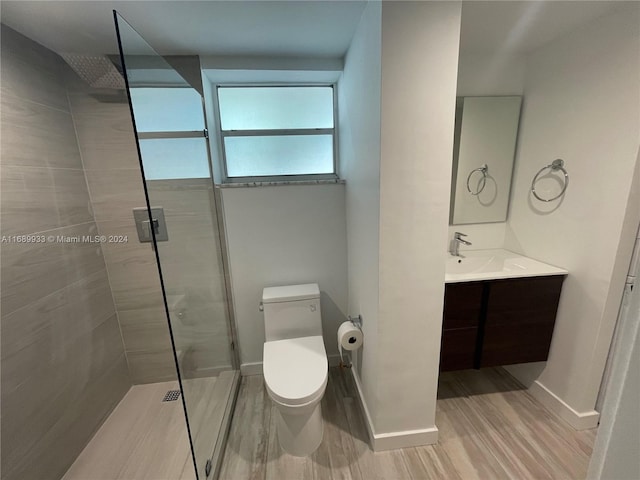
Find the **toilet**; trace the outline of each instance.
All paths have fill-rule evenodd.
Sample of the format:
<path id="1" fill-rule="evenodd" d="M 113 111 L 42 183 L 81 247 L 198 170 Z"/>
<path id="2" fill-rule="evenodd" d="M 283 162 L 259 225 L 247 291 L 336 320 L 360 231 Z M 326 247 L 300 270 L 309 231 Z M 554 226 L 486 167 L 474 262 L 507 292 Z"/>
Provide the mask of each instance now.
<path id="1" fill-rule="evenodd" d="M 320 305 L 320 292 L 317 284 L 298 285 L 264 288 L 262 299 L 266 339 L 263 352 L 263 367 L 265 384 L 269 395 L 276 407 L 277 415 L 277 435 L 283 451 L 295 456 L 308 456 L 316 450 L 322 441 L 323 435 L 323 423 L 320 403 L 326 388 L 328 376 L 328 362 L 323 340 Z"/>

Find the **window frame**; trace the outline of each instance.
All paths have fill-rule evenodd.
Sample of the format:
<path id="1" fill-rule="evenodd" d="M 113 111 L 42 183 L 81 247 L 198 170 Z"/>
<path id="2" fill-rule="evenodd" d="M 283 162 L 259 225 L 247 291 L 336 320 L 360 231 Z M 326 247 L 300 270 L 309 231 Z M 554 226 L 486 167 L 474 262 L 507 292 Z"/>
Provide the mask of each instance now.
<path id="1" fill-rule="evenodd" d="M 256 183 L 335 180 L 339 179 L 338 174 L 338 108 L 337 83 L 293 83 L 279 82 L 277 83 L 218 83 L 214 84 L 212 99 L 214 112 L 215 126 L 222 177 L 221 184 L 247 183 Z M 333 112 L 333 128 L 285 129 L 239 130 L 222 130 L 220 108 L 218 92 L 220 88 L 273 88 L 275 87 L 328 87 L 332 88 Z M 226 151 L 224 141 L 226 137 L 273 136 L 282 136 L 285 135 L 332 135 L 333 151 L 333 173 L 272 175 L 232 177 L 228 175 Z"/>
<path id="2" fill-rule="evenodd" d="M 156 89 L 187 89 L 196 91 L 200 97 L 200 102 L 202 113 L 203 126 L 202 130 L 169 130 L 147 131 L 135 131 L 139 141 L 164 139 L 167 140 L 176 139 L 203 138 L 205 142 L 204 146 L 206 152 L 208 173 L 208 177 L 184 177 L 187 178 L 208 178 L 213 179 L 213 168 L 209 142 L 209 135 L 207 125 L 207 115 L 204 95 L 196 90 L 193 86 L 187 84 L 183 85 L 170 85 L 140 84 L 132 88 Z M 160 180 L 173 180 L 177 178 L 164 178 L 160 179 L 151 179 L 151 181 Z M 144 159 L 142 156 L 142 149 L 140 149 L 141 160 L 144 164 Z M 135 105 L 131 104 L 135 112 Z M 182 176 L 176 179 L 183 179 Z"/>

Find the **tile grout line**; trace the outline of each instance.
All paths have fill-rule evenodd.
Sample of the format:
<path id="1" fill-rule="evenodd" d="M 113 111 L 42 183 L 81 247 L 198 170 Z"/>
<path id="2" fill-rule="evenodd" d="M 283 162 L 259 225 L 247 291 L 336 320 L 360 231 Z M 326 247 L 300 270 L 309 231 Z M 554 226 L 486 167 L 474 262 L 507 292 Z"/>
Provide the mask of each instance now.
<path id="1" fill-rule="evenodd" d="M 80 172 L 84 172 L 84 168 L 62 167 L 58 167 L 38 165 L 17 165 L 4 162 L 0 161 L 0 165 L 7 168 L 26 169 L 35 169 L 48 170 L 46 171 L 52 170 L 75 171 Z"/>
<path id="2" fill-rule="evenodd" d="M 96 224 L 95 219 L 90 221 L 62 226 L 57 227 L 50 229 L 39 231 L 33 232 L 19 233 L 7 235 L 4 235 L 8 237 L 19 236 L 33 236 L 40 235 L 56 231 L 85 225 L 88 225 L 92 223 Z"/>
<path id="3" fill-rule="evenodd" d="M 84 277 L 78 279 L 48 294 L 35 300 L 12 311 L 8 313 L 2 313 L 2 318 L 5 318 L 33 305 L 33 304 L 44 300 L 50 297 L 58 294 L 64 290 L 88 279 L 101 273 L 106 272 L 106 268 L 103 268 Z M 115 305 L 113 313 L 105 317 L 105 321 L 107 319 L 115 313 Z"/>
<path id="4" fill-rule="evenodd" d="M 71 111 L 67 110 L 44 103 L 38 102 L 31 99 L 10 93 L 7 88 L 3 88 L 3 94 L 8 95 L 10 98 L 26 102 L 33 105 L 37 105 L 52 110 L 62 113 L 65 113 L 71 116 Z M 63 86 L 66 92 L 66 84 L 63 84 Z M 57 78 L 54 75 L 49 75 L 53 78 Z M 67 102 L 68 100 L 68 91 L 67 93 Z"/>
<path id="5" fill-rule="evenodd" d="M 84 156 L 80 147 L 80 140 L 78 134 L 77 122 L 74 116 L 67 82 L 65 79 L 65 89 L 67 101 L 76 139 L 76 145 L 80 159 L 89 201 L 91 212 L 98 234 L 102 234 L 101 228 L 95 218 L 94 207 L 94 200 L 88 180 L 84 163 Z M 117 321 L 123 350 L 125 357 L 130 382 L 133 386 L 133 377 L 131 373 L 131 367 L 119 315 L 117 306 L 113 290 L 111 275 L 106 261 L 104 245 L 101 242 L 100 247 L 102 258 L 104 264 L 111 297 Z"/>

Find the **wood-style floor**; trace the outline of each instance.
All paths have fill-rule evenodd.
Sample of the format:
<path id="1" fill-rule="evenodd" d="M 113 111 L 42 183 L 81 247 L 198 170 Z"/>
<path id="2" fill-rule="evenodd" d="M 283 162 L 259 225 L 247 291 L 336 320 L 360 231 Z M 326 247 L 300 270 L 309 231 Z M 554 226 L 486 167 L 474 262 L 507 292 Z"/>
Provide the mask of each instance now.
<path id="1" fill-rule="evenodd" d="M 463 480 L 532 479 L 585 479 L 596 430 L 578 432 L 542 407 L 517 381 L 501 368 L 454 372 L 441 375 L 438 396 L 436 422 L 439 429 L 439 441 L 436 445 L 373 453 L 368 446 L 366 429 L 349 372 L 332 368 L 322 404 L 324 420 L 324 439 L 318 450 L 308 458 L 293 457 L 283 452 L 277 442 L 274 408 L 264 386 L 262 376 L 243 377 L 219 480 L 305 480 L 348 480 L 459 479 Z"/>

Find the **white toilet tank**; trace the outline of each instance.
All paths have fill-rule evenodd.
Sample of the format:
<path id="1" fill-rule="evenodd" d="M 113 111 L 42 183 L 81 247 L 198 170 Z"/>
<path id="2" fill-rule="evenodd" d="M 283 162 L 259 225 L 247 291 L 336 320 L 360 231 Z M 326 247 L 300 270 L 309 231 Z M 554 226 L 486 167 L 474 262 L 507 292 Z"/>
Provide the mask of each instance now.
<path id="1" fill-rule="evenodd" d="M 265 325 L 266 341 L 274 341 L 295 338 L 322 335 L 322 330 L 320 304 L 320 292 L 317 284 L 305 284 L 303 285 L 296 285 L 264 288 L 262 298 Z"/>

